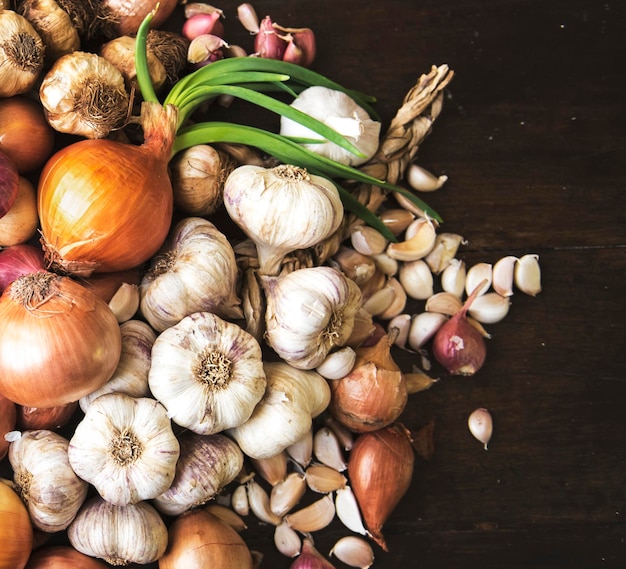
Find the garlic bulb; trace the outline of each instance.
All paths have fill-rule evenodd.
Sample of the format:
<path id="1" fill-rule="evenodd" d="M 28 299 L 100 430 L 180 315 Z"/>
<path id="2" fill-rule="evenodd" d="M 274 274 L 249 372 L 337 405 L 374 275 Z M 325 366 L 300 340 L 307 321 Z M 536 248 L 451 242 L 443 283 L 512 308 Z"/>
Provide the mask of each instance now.
<path id="1" fill-rule="evenodd" d="M 177 424 L 200 434 L 212 434 L 241 424 L 248 419 L 265 391 L 266 382 L 260 346 L 256 339 L 236 324 L 230 323 L 211 313 L 199 312 L 186 317 L 177 324 L 161 333 L 155 341 L 152 352 L 152 362 L 148 379 L 151 392 L 167 409 L 168 416 Z"/>
<path id="2" fill-rule="evenodd" d="M 308 144 L 304 144 L 308 149 L 343 164 L 355 166 L 365 163 L 375 154 L 378 148 L 381 123 L 371 119 L 368 113 L 361 107 L 346 93 L 321 86 L 313 86 L 304 89 L 292 103 L 291 106 L 326 124 L 345 137 L 361 151 L 362 156 L 358 156 L 329 141 Z M 292 120 L 281 116 L 280 134 L 291 137 L 320 140 L 320 135 Z"/>
<path id="3" fill-rule="evenodd" d="M 120 392 L 133 397 L 143 397 L 149 395 L 148 376 L 151 360 L 151 350 L 157 335 L 150 326 L 141 320 L 129 320 L 120 325 L 122 342 L 121 355 L 116 369 L 111 378 L 102 387 L 79 399 L 79 404 L 82 411 L 86 412 L 92 401 L 103 394 Z"/>
<path id="4" fill-rule="evenodd" d="M 118 506 L 96 496 L 85 503 L 67 530 L 67 534 L 71 545 L 80 552 L 91 557 L 99 558 L 114 566 L 127 565 L 131 563 L 144 564 L 155 562 L 163 556 L 168 544 L 168 533 L 164 522 L 154 507 L 143 501 L 133 505 Z"/>
<path id="5" fill-rule="evenodd" d="M 14 473 L 14 483 L 26 505 L 33 525 L 42 531 L 52 533 L 66 529 L 74 518 L 87 496 L 88 484 L 74 473 L 68 459 L 68 449 L 69 441 L 57 433 L 47 430 L 33 430 L 23 432 L 19 438 L 10 444 L 8 457 Z"/>
<path id="6" fill-rule="evenodd" d="M 189 217 L 178 222 L 171 233 L 166 251 L 154 258 L 150 269 L 143 277 L 140 286 L 140 312 L 158 333 L 176 324 L 184 317 L 195 312 L 210 312 L 226 318 L 237 318 L 242 316 L 239 300 L 235 292 L 237 269 L 234 251 L 226 237 L 208 220 L 197 217 Z"/>
<path id="7" fill-rule="evenodd" d="M 262 283 L 267 296 L 266 321 L 266 338 L 268 343 L 280 357 L 293 366 L 302 369 L 313 369 L 324 361 L 332 348 L 344 345 L 352 333 L 356 314 L 361 306 L 361 292 L 356 284 L 334 268 L 321 266 L 299 269 L 278 277 L 262 277 Z"/>
<path id="8" fill-rule="evenodd" d="M 210 500 L 228 484 L 234 480 L 241 470 L 244 458 L 241 450 L 233 440 L 221 434 L 207 435 L 199 435 L 190 431 L 186 431 L 179 436 L 180 448 L 180 455 L 176 468 L 176 474 L 172 485 L 162 494 L 154 499 L 153 503 L 160 512 L 168 515 L 177 516 L 188 510 L 202 505 Z"/>
<path id="9" fill-rule="evenodd" d="M 126 505 L 153 498 L 164 492 L 172 484 L 180 449 L 164 407 L 155 400 L 148 398 L 134 398 L 121 393 L 111 393 L 99 397 L 92 402 L 83 419 L 77 426 L 69 444 L 68 453 L 70 464 L 78 476 L 91 483 L 105 500 L 117 505 Z"/>
<path id="10" fill-rule="evenodd" d="M 245 454 L 252 458 L 268 458 L 281 452 L 307 435 L 312 425 L 312 419 L 322 413 L 328 406 L 330 399 L 330 391 L 327 381 L 315 371 L 299 370 L 284 362 L 265 362 L 264 367 L 267 379 L 267 386 L 264 396 L 255 408 L 250 419 L 241 425 L 227 431 L 237 442 Z"/>
<path id="11" fill-rule="evenodd" d="M 338 191 L 333 183 L 325 178 L 311 174 L 302 168 L 289 165 L 280 165 L 269 169 L 254 165 L 244 165 L 235 169 L 226 180 L 224 187 L 224 202 L 227 212 L 233 220 L 255 243 L 262 273 L 273 275 L 278 273 L 282 260 L 288 253 L 316 245 L 334 233 L 339 227 L 343 218 L 343 207 Z"/>

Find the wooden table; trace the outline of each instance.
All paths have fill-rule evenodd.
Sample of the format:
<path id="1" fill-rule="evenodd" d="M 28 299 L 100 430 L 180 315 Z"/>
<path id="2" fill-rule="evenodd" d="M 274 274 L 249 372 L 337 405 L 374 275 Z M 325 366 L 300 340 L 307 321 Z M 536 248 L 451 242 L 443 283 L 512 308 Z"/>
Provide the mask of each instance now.
<path id="1" fill-rule="evenodd" d="M 539 254 L 544 290 L 535 298 L 516 293 L 507 319 L 487 328 L 492 333 L 485 367 L 472 379 L 448 376 L 435 366 L 432 372 L 442 379 L 429 390 L 412 396 L 401 421 L 413 430 L 433 420 L 435 453 L 429 461 L 418 457 L 412 487 L 383 528 L 390 552 L 375 549 L 377 569 L 416 567 L 421 569 L 464 568 L 622 568 L 626 566 L 626 362 L 624 280 L 626 272 L 625 190 L 626 134 L 623 54 L 626 10 L 621 3 L 586 0 L 258 0 L 254 4 L 260 16 L 268 14 L 284 26 L 309 26 L 317 33 L 318 53 L 313 68 L 345 85 L 376 95 L 383 123 L 387 125 L 408 89 L 433 65 L 448 64 L 456 76 L 446 90 L 444 108 L 418 154 L 418 163 L 449 178 L 443 189 L 424 197 L 445 218 L 444 228 L 468 239 L 458 255 L 469 264 L 495 261 L 506 255 Z M 250 518 L 244 540 L 265 555 L 262 567 L 288 568 L 292 562 L 274 551 L 271 529 Z M 487 407 L 494 416 L 494 435 L 487 451 L 467 432 L 467 416 L 475 407 Z M 228 39 L 251 46 L 251 40 L 235 21 L 236 2 L 224 2 Z M 348 532 L 337 522 L 315 537 L 319 550 L 327 553 L 335 540 Z M 407 369 L 414 363 L 408 355 L 397 355 Z"/>

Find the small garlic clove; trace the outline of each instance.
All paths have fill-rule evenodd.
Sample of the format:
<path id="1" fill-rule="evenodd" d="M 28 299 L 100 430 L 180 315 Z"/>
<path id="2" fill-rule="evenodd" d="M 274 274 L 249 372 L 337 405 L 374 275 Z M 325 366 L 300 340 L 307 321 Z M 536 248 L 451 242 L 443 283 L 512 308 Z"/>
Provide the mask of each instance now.
<path id="1" fill-rule="evenodd" d="M 291 510 L 301 499 L 306 491 L 307 485 L 304 475 L 298 472 L 291 472 L 285 479 L 274 486 L 271 491 L 270 496 L 270 510 L 277 516 L 281 517 Z"/>
<path id="2" fill-rule="evenodd" d="M 187 57 L 188 62 L 192 64 L 198 64 L 209 60 L 213 57 L 219 57 L 220 50 L 228 45 L 221 37 L 211 34 L 201 34 L 193 39 L 188 46 Z"/>
<path id="3" fill-rule="evenodd" d="M 281 452 L 271 457 L 259 459 L 251 458 L 251 462 L 257 472 L 272 486 L 274 486 L 284 480 L 287 475 L 287 456 L 286 452 Z"/>
<path id="4" fill-rule="evenodd" d="M 327 379 L 334 380 L 344 377 L 352 370 L 356 359 L 356 352 L 351 346 L 346 346 L 330 353 L 326 358 L 316 369 L 318 373 Z"/>
<path id="5" fill-rule="evenodd" d="M 342 245 L 331 259 L 333 265 L 335 266 L 349 278 L 359 285 L 368 281 L 374 274 L 376 270 L 376 266 L 373 259 L 368 256 L 358 252 L 352 248 Z"/>
<path id="6" fill-rule="evenodd" d="M 484 445 L 484 449 L 488 450 L 488 444 L 492 438 L 493 424 L 492 417 L 488 410 L 484 408 L 478 408 L 471 413 L 468 419 L 468 428 L 473 436 Z"/>
<path id="7" fill-rule="evenodd" d="M 231 507 L 238 515 L 242 516 L 246 516 L 250 513 L 249 503 L 246 486 L 243 484 L 241 484 L 233 490 L 231 497 Z"/>
<path id="8" fill-rule="evenodd" d="M 381 320 L 388 320 L 402 313 L 406 305 L 408 296 L 404 288 L 398 279 L 393 277 L 388 277 L 386 288 L 389 288 L 393 290 L 394 294 L 393 300 L 386 310 L 377 315 Z"/>
<path id="9" fill-rule="evenodd" d="M 381 272 L 387 276 L 395 276 L 398 272 L 400 264 L 397 260 L 390 257 L 385 253 L 383 253 L 376 255 L 372 255 L 371 257 L 377 269 Z"/>
<path id="10" fill-rule="evenodd" d="M 467 322 L 471 325 L 478 330 L 481 335 L 482 336 L 487 339 L 491 339 L 491 334 L 487 332 L 487 331 L 482 324 L 473 318 L 469 316 L 467 318 Z"/>
<path id="11" fill-rule="evenodd" d="M 122 283 L 109 302 L 109 306 L 119 323 L 123 323 L 131 319 L 136 313 L 139 307 L 140 301 L 139 285 L 128 283 Z"/>
<path id="12" fill-rule="evenodd" d="M 391 208 L 380 213 L 379 218 L 383 223 L 394 235 L 398 235 L 405 231 L 408 226 L 415 220 L 415 215 L 406 209 L 398 208 Z"/>
<path id="13" fill-rule="evenodd" d="M 449 265 L 451 260 L 456 257 L 459 247 L 464 241 L 463 236 L 453 233 L 443 232 L 437 234 L 433 248 L 424 259 L 431 269 L 434 274 L 439 275 Z"/>
<path id="14" fill-rule="evenodd" d="M 404 349 L 406 348 L 411 324 L 412 316 L 409 314 L 404 313 L 396 316 L 390 320 L 387 326 L 387 332 L 391 333 L 393 329 L 398 331 L 393 333 L 395 333 L 394 345 Z"/>
<path id="15" fill-rule="evenodd" d="M 446 315 L 435 312 L 423 312 L 413 316 L 408 337 L 408 344 L 413 350 L 418 351 L 430 340 L 448 319 Z"/>
<path id="16" fill-rule="evenodd" d="M 482 285 L 478 295 L 485 294 L 491 285 L 493 276 L 493 269 L 490 263 L 481 262 L 471 266 L 467 271 L 465 283 L 465 291 L 467 295 L 471 295 L 475 288 L 484 281 L 487 281 Z"/>
<path id="17" fill-rule="evenodd" d="M 444 291 L 435 294 L 428 298 L 425 305 L 425 311 L 430 312 L 436 312 L 450 316 L 456 314 L 462 307 L 463 303 L 459 297 L 449 292 Z"/>
<path id="18" fill-rule="evenodd" d="M 356 536 L 346 536 L 339 539 L 332 548 L 329 554 L 330 556 L 334 555 L 338 559 L 349 566 L 361 569 L 367 569 L 373 565 L 374 561 L 374 553 L 370 544 L 363 538 Z"/>
<path id="19" fill-rule="evenodd" d="M 213 503 L 206 506 L 206 510 L 226 523 L 238 532 L 241 532 L 247 529 L 247 525 L 240 515 L 230 508 L 221 504 Z"/>
<path id="20" fill-rule="evenodd" d="M 415 371 L 406 373 L 404 374 L 408 393 L 412 394 L 429 389 L 435 383 L 439 381 L 439 379 L 431 377 L 422 370 L 416 369 Z"/>
<path id="21" fill-rule="evenodd" d="M 515 286 L 522 292 L 531 296 L 535 296 L 542 291 L 541 282 L 541 272 L 539 262 L 539 256 L 535 254 L 526 254 L 519 259 L 515 266 L 514 273 L 514 278 Z"/>
<path id="22" fill-rule="evenodd" d="M 342 424 L 330 414 L 329 414 L 324 417 L 324 425 L 331 429 L 337 438 L 341 447 L 345 451 L 350 451 L 354 442 L 354 434 L 346 426 Z"/>
<path id="23" fill-rule="evenodd" d="M 249 506 L 252 513 L 261 521 L 276 526 L 281 522 L 281 518 L 272 512 L 270 506 L 270 498 L 269 496 L 262 486 L 253 479 L 251 479 L 246 484 Z"/>
<path id="24" fill-rule="evenodd" d="M 276 526 L 274 532 L 274 543 L 278 551 L 284 556 L 292 558 L 296 557 L 300 554 L 302 546 L 302 542 L 297 532 L 286 523 L 282 522 Z"/>
<path id="25" fill-rule="evenodd" d="M 298 440 L 287 447 L 286 452 L 291 459 L 302 468 L 306 468 L 312 460 L 313 444 L 313 430 L 311 427 L 306 434 Z"/>
<path id="26" fill-rule="evenodd" d="M 243 3 L 237 6 L 237 17 L 244 28 L 252 34 L 258 34 L 260 30 L 259 19 L 253 7 L 250 3 Z"/>
<path id="27" fill-rule="evenodd" d="M 518 259 L 517 257 L 511 255 L 500 258 L 493 266 L 492 285 L 494 290 L 499 294 L 506 297 L 513 295 L 514 272 Z"/>
<path id="28" fill-rule="evenodd" d="M 446 175 L 436 176 L 426 169 L 420 166 L 415 163 L 411 163 L 406 170 L 405 174 L 405 178 L 408 184 L 414 189 L 418 191 L 427 192 L 434 191 L 442 187 L 448 178 Z"/>
<path id="29" fill-rule="evenodd" d="M 336 470 L 328 466 L 321 464 L 313 464 L 308 467 L 305 472 L 305 479 L 308 487 L 314 492 L 326 494 L 337 490 L 346 486 L 347 482 L 347 478 L 342 474 Z"/>
<path id="30" fill-rule="evenodd" d="M 477 321 L 483 324 L 492 324 L 500 321 L 508 314 L 511 303 L 508 297 L 505 297 L 495 292 L 490 292 L 479 296 L 473 301 L 467 313 Z"/>
<path id="31" fill-rule="evenodd" d="M 403 263 L 399 271 L 398 278 L 409 297 L 419 300 L 425 300 L 434 294 L 434 281 L 432 272 L 426 263 L 421 259 Z"/>
<path id="32" fill-rule="evenodd" d="M 359 253 L 370 256 L 375 255 L 382 254 L 385 250 L 388 244 L 388 240 L 378 231 L 372 227 L 364 225 L 358 225 L 353 228 L 350 234 L 350 240 L 353 248 Z"/>
<path id="33" fill-rule="evenodd" d="M 363 302 L 362 307 L 375 317 L 380 315 L 386 311 L 393 303 L 395 299 L 395 292 L 393 288 L 386 286 L 374 292 Z"/>
<path id="34" fill-rule="evenodd" d="M 465 262 L 458 259 L 452 259 L 449 265 L 444 270 L 441 275 L 441 287 L 445 292 L 449 292 L 460 298 L 464 295 L 467 270 Z"/>
<path id="35" fill-rule="evenodd" d="M 313 453 L 320 462 L 340 472 L 346 471 L 347 465 L 344 457 L 343 452 L 338 439 L 334 432 L 328 427 L 322 427 L 315 432 L 313 439 Z"/>
<path id="36" fill-rule="evenodd" d="M 368 535 L 368 532 L 364 525 L 358 503 L 354 494 L 350 486 L 345 486 L 336 491 L 335 496 L 335 506 L 336 514 L 339 519 L 347 528 L 356 533 L 363 535 Z"/>
<path id="37" fill-rule="evenodd" d="M 436 236 L 436 230 L 432 221 L 428 218 L 420 217 L 411 223 L 406 230 L 405 241 L 395 243 L 391 243 L 386 247 L 386 252 L 390 257 L 400 261 L 413 261 L 424 258 L 434 247 Z"/>
<path id="38" fill-rule="evenodd" d="M 334 518 L 336 513 L 335 505 L 330 493 L 321 498 L 313 502 L 307 506 L 287 515 L 283 519 L 293 530 L 305 533 L 318 531 L 328 526 Z"/>

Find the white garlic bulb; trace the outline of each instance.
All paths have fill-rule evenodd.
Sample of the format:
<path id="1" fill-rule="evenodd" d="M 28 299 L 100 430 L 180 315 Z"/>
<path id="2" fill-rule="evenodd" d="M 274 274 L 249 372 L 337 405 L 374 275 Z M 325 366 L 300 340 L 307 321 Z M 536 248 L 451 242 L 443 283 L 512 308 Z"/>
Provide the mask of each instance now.
<path id="1" fill-rule="evenodd" d="M 343 206 L 337 189 L 333 183 L 326 178 L 314 175 L 299 167 L 288 165 L 280 165 L 269 169 L 254 165 L 244 165 L 235 169 L 226 180 L 224 187 L 224 202 L 227 212 L 233 220 L 255 243 L 262 273 L 273 275 L 278 273 L 282 260 L 288 253 L 317 245 L 336 231 L 339 227 L 343 218 Z"/>
<path id="2" fill-rule="evenodd" d="M 151 392 L 167 409 L 168 416 L 177 424 L 200 434 L 212 434 L 241 424 L 247 420 L 265 392 L 266 381 L 260 345 L 254 337 L 237 325 L 226 321 L 211 313 L 199 312 L 183 318 L 179 323 L 163 332 L 157 337 L 152 350 L 152 362 L 148 379 Z"/>
<path id="3" fill-rule="evenodd" d="M 148 324 L 140 320 L 128 320 L 120 325 L 122 344 L 121 356 L 116 369 L 112 376 L 102 387 L 79 399 L 81 410 L 85 413 L 93 400 L 100 396 L 108 393 L 121 392 L 134 397 L 143 397 L 149 395 L 148 376 L 151 360 L 151 350 L 156 338 L 156 333 Z"/>
<path id="4" fill-rule="evenodd" d="M 365 109 L 358 105 L 347 93 L 322 86 L 312 86 L 301 91 L 296 99 L 292 102 L 291 106 L 322 122 L 343 136 L 357 148 L 363 154 L 359 156 L 349 151 L 332 142 L 326 141 L 317 133 L 297 122 L 283 116 L 281 117 L 280 132 L 284 136 L 318 140 L 322 141 L 303 145 L 310 150 L 340 163 L 352 166 L 356 166 L 365 163 L 375 154 L 378 149 L 381 123 L 372 119 Z"/>
<path id="5" fill-rule="evenodd" d="M 262 399 L 255 408 L 250 419 L 241 425 L 228 431 L 246 455 L 255 459 L 269 458 L 281 452 L 307 435 L 311 428 L 313 418 L 321 414 L 327 407 L 330 401 L 330 389 L 326 380 L 316 372 L 307 370 L 299 370 L 284 362 L 265 362 L 264 367 L 267 379 L 267 388 Z"/>
<path id="6" fill-rule="evenodd" d="M 168 541 L 167 527 L 156 509 L 147 502 L 143 501 L 125 506 L 118 506 L 97 496 L 85 503 L 67 530 L 68 539 L 74 548 L 85 555 L 102 559 L 113 566 L 123 566 L 131 563 L 144 564 L 155 562 L 162 557 L 166 549 Z"/>
<path id="7" fill-rule="evenodd" d="M 155 257 L 149 270 L 142 279 L 140 286 L 140 312 L 158 333 L 177 323 L 186 316 L 195 312 L 211 312 L 226 318 L 238 318 L 242 316 L 240 302 L 235 292 L 237 277 L 237 268 L 234 251 L 228 239 L 208 220 L 197 217 L 189 217 L 178 222 L 171 233 L 167 247 L 164 252 Z"/>
<path id="8" fill-rule="evenodd" d="M 262 283 L 267 297 L 266 320 L 266 338 L 268 343 L 284 361 L 300 369 L 313 369 L 323 362 L 333 347 L 344 345 L 352 333 L 356 314 L 361 306 L 361 291 L 353 281 L 334 268 L 322 266 L 299 269 L 278 277 L 262 277 Z"/>
<path id="9" fill-rule="evenodd" d="M 172 483 L 180 450 L 178 441 L 174 434 L 165 409 L 160 403 L 150 398 L 134 398 L 122 393 L 111 393 L 99 397 L 92 402 L 82 420 L 77 426 L 69 444 L 68 455 L 71 466 L 78 476 L 91 483 L 105 500 L 117 505 L 126 505 L 153 498 L 164 492 Z"/>
<path id="10" fill-rule="evenodd" d="M 10 446 L 8 455 L 14 474 L 14 482 L 28 509 L 29 515 L 35 527 L 45 532 L 52 533 L 66 529 L 74 518 L 87 496 L 88 484 L 74 473 L 68 459 L 68 440 L 56 433 L 49 430 L 24 431 Z"/>

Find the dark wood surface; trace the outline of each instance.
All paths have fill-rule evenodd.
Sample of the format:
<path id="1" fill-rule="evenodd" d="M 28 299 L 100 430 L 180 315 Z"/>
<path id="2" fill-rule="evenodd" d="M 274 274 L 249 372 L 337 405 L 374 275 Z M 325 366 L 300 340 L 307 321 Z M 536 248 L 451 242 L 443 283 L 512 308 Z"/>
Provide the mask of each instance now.
<path id="1" fill-rule="evenodd" d="M 491 326 L 486 366 L 473 378 L 449 377 L 437 371 L 442 380 L 428 391 L 413 395 L 401 420 L 413 430 L 434 419 L 434 456 L 429 460 L 417 458 L 413 484 L 384 527 L 389 553 L 376 548 L 375 568 L 534 568 L 557 569 L 626 567 L 626 361 L 624 281 L 626 270 L 625 190 L 626 130 L 624 35 L 626 31 L 626 9 L 621 2 L 590 0 L 258 0 L 254 4 L 260 16 L 269 14 L 282 25 L 312 27 L 319 43 L 314 69 L 350 87 L 376 95 L 384 124 L 388 124 L 407 90 L 433 65 L 448 64 L 456 75 L 446 92 L 443 112 L 419 151 L 418 162 L 450 179 L 441 191 L 424 196 L 443 216 L 446 230 L 462 234 L 468 241 L 459 254 L 467 263 L 492 262 L 505 255 L 539 254 L 544 289 L 536 299 L 517 293 L 505 321 Z M 288 568 L 292 562 L 274 551 L 271 529 L 250 519 L 244 537 L 251 548 L 264 552 L 263 567 Z M 487 452 L 468 434 L 467 415 L 480 405 L 489 408 L 494 418 L 494 434 Z M 251 42 L 235 21 L 236 2 L 222 2 L 230 41 Z M 316 545 L 325 553 L 345 531 L 338 522 L 316 536 Z M 399 355 L 402 365 L 410 369 L 412 359 Z"/>

